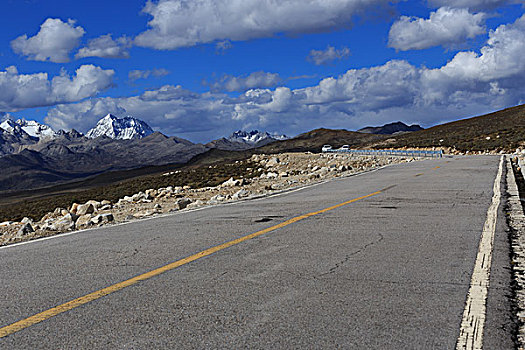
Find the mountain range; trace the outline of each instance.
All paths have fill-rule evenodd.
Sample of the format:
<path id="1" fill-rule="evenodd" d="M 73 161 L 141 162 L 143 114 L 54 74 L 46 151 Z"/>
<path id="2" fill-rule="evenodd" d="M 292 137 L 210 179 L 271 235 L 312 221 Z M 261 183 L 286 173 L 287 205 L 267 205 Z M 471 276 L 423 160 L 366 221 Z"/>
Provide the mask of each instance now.
<path id="1" fill-rule="evenodd" d="M 6 196 L 22 190 L 41 188 L 85 179 L 104 173 L 113 181 L 118 181 L 120 175 L 109 175 L 116 171 L 124 171 L 130 174 L 145 174 L 159 171 L 160 166 L 192 164 L 192 166 L 208 165 L 225 161 L 243 159 L 254 153 L 272 153 L 296 151 L 311 151 L 318 152 L 324 143 L 337 147 L 346 144 L 353 148 L 440 147 L 462 151 L 503 150 L 508 151 L 520 147 L 525 148 L 525 104 L 486 115 L 462 120 L 412 132 L 407 131 L 420 126 L 408 126 L 400 122 L 388 124 L 382 127 L 366 127 L 363 133 L 344 130 L 317 129 L 291 138 L 255 130 L 250 132 L 238 131 L 229 136 L 204 144 L 196 144 L 184 139 L 166 136 L 153 130 L 145 123 L 130 117 L 120 119 L 111 115 L 104 117 L 87 134 L 98 137 L 91 138 L 76 131 L 54 131 L 47 126 L 33 121 L 19 120 L 6 120 L 0 124 L 0 191 Z"/>
<path id="2" fill-rule="evenodd" d="M 273 134 L 256 130 L 253 130 L 249 132 L 238 130 L 233 133 L 227 138 L 222 138 L 209 142 L 206 146 L 210 148 L 215 148 L 223 150 L 229 150 L 234 151 L 243 150 L 260 147 L 275 141 L 284 140 L 288 139 L 287 135 Z"/>
<path id="3" fill-rule="evenodd" d="M 244 150 L 264 145 L 277 140 L 286 139 L 285 135 L 273 135 L 255 130 L 250 132 L 237 131 L 228 137 L 213 141 L 205 145 L 193 143 L 182 138 L 166 136 L 159 132 L 154 132 L 148 124 L 138 119 L 128 116 L 121 119 L 109 113 L 97 122 L 97 124 L 84 135 L 76 130 L 66 131 L 55 131 L 48 126 L 34 121 L 6 119 L 0 125 L 0 169 L 0 191 L 15 191 L 52 185 L 76 180 L 111 171 L 131 169 L 168 164 L 184 164 L 196 155 L 203 153 L 212 148 L 227 150 Z"/>
<path id="4" fill-rule="evenodd" d="M 414 124 L 409 126 L 403 122 L 397 121 L 399 122 L 389 123 L 382 126 L 374 127 L 369 126 L 358 130 L 358 132 L 365 133 L 377 134 L 388 135 L 392 135 L 405 132 L 411 132 L 423 130 L 421 126 Z"/>

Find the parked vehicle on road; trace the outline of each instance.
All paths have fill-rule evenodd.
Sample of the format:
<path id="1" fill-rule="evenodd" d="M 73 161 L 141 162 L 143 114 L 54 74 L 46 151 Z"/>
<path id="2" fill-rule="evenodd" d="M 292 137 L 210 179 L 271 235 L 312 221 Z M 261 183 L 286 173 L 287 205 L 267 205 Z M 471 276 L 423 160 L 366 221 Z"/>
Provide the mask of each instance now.
<path id="1" fill-rule="evenodd" d="M 322 150 L 322 152 L 327 152 L 332 150 L 332 146 L 330 145 L 323 145 Z"/>
<path id="2" fill-rule="evenodd" d="M 340 147 L 340 150 L 349 150 L 350 148 L 350 146 L 348 145 L 342 145 L 344 146 Z"/>

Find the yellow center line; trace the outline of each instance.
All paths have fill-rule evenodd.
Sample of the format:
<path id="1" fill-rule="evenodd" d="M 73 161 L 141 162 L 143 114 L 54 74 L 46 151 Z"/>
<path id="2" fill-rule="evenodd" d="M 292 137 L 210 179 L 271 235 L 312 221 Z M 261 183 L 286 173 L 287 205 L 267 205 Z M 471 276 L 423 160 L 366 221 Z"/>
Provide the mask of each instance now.
<path id="1" fill-rule="evenodd" d="M 0 338 L 2 338 L 48 319 L 120 290 L 156 276 L 217 252 L 278 229 L 310 217 L 330 211 L 360 200 L 377 195 L 389 188 L 386 188 L 327 208 L 295 217 L 281 223 L 227 242 L 204 250 L 185 258 L 176 261 L 139 275 L 129 279 L 112 285 L 72 300 L 29 317 L 6 326 L 0 328 Z"/>
<path id="2" fill-rule="evenodd" d="M 440 168 L 440 166 L 437 166 L 433 168 L 435 170 Z"/>
<path id="3" fill-rule="evenodd" d="M 424 173 L 417 173 L 419 174 L 415 174 L 414 177 L 416 177 L 424 175 Z"/>

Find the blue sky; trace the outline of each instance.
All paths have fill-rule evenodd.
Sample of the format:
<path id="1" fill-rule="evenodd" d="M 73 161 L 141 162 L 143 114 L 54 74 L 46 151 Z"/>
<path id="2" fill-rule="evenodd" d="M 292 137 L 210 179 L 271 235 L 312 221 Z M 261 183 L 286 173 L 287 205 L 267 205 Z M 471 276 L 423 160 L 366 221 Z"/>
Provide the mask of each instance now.
<path id="1" fill-rule="evenodd" d="M 7 0 L 0 5 L 0 89 L 0 113 L 6 117 L 33 119 L 50 125 L 56 129 L 76 129 L 84 133 L 107 113 L 123 116 L 130 115 L 143 120 L 161 132 L 203 142 L 227 135 L 237 129 L 257 129 L 294 135 L 319 127 L 354 129 L 399 120 L 428 127 L 443 122 L 493 111 L 525 102 L 525 21 L 523 1 L 487 0 L 439 0 L 417 1 L 350 0 L 207 0 L 111 1 Z"/>

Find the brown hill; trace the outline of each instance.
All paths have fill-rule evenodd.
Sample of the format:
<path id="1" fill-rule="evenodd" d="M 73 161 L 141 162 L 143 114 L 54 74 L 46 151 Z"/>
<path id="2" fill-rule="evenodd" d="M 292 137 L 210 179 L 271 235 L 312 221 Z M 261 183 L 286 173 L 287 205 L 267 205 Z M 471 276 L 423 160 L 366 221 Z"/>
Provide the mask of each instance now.
<path id="1" fill-rule="evenodd" d="M 364 145 L 377 142 L 386 138 L 385 135 L 368 134 L 343 130 L 335 130 L 320 128 L 300 135 L 294 138 L 286 140 L 273 142 L 273 143 L 257 148 L 258 153 L 298 152 L 308 151 L 319 152 L 324 144 L 329 144 L 335 147 L 340 147 L 343 145 L 348 145 L 352 148 L 358 148 Z"/>
<path id="2" fill-rule="evenodd" d="M 391 147 L 395 148 L 408 147 L 447 147 L 454 148 L 460 151 L 473 151 L 496 150 L 512 151 L 521 146 L 525 146 L 525 105 L 521 105 L 484 115 L 452 122 L 436 126 L 423 130 L 392 137 L 384 141 L 367 145 L 376 148 Z"/>

